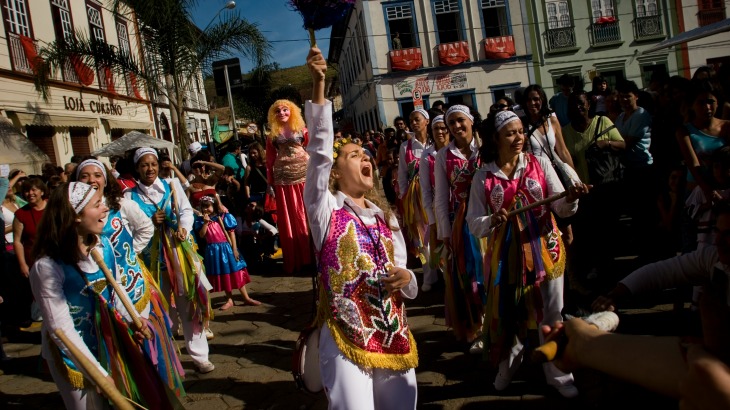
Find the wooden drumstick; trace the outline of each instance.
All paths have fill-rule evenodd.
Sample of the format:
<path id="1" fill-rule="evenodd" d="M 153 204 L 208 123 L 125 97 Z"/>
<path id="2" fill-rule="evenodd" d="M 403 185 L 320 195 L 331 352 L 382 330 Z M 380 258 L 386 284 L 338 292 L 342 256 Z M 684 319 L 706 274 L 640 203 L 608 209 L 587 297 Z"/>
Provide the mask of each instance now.
<path id="1" fill-rule="evenodd" d="M 537 201 L 520 208 L 510 211 L 507 216 L 509 218 L 524 212 L 540 206 L 545 205 L 567 196 L 569 191 L 565 190 L 565 191 L 547 198 Z"/>
<path id="2" fill-rule="evenodd" d="M 128 298 L 122 295 L 126 295 L 126 291 L 123 290 L 116 281 L 113 274 L 106 265 L 102 256 L 95 248 L 90 251 L 91 256 L 104 273 L 106 280 L 110 283 L 122 302 L 122 303 L 132 319 L 134 328 L 143 334 L 146 339 L 151 340 L 152 338 L 152 334 L 148 327 L 142 323 L 138 313 Z"/>
<path id="3" fill-rule="evenodd" d="M 557 337 L 549 340 L 533 350 L 532 355 L 533 361 L 542 362 L 546 362 L 553 361 L 556 357 L 560 349 L 567 341 L 562 331 Z M 618 327 L 619 319 L 617 315 L 613 312 L 606 311 L 592 314 L 582 319 L 590 325 L 600 330 L 612 332 Z"/>
<path id="4" fill-rule="evenodd" d="M 70 354 L 84 371 L 91 379 L 91 382 L 101 390 L 104 396 L 111 400 L 115 408 L 122 410 L 133 410 L 134 408 L 119 391 L 114 384 L 107 379 L 98 369 L 96 365 L 89 360 L 80 350 L 80 349 L 71 342 L 65 334 L 62 329 L 56 329 L 54 333 L 63 343 Z"/>

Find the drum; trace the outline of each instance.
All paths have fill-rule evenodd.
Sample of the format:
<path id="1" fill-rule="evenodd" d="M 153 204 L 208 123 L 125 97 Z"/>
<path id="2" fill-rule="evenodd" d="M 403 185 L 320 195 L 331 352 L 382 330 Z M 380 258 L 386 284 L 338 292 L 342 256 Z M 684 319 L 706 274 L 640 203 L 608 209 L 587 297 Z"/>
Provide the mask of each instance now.
<path id="1" fill-rule="evenodd" d="M 319 342 L 320 328 L 316 326 L 312 326 L 302 330 L 296 343 L 292 363 L 292 373 L 298 389 L 313 393 L 317 393 L 323 390 L 323 386 L 320 373 L 319 360 Z"/>

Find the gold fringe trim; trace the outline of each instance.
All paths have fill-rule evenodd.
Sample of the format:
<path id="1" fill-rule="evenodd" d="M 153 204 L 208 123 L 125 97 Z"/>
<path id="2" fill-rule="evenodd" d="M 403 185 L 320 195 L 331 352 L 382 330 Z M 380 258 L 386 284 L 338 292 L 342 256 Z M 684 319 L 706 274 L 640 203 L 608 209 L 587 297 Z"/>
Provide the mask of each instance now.
<path id="1" fill-rule="evenodd" d="M 366 351 L 352 343 L 343 333 L 337 325 L 329 310 L 329 303 L 325 288 L 322 284 L 320 275 L 319 282 L 319 297 L 316 316 L 313 324 L 319 327 L 325 324 L 328 326 L 337 346 L 344 355 L 354 363 L 360 366 L 371 368 L 381 368 L 399 371 L 405 371 L 418 366 L 418 356 L 417 345 L 410 330 L 408 331 L 409 345 L 409 353 L 403 354 L 394 354 L 371 352 Z"/>
<path id="2" fill-rule="evenodd" d="M 68 383 L 75 389 L 81 390 L 90 388 L 94 386 L 90 381 L 86 379 L 80 371 L 72 369 L 66 365 L 61 355 L 60 348 L 57 346 L 51 346 L 50 350 L 53 357 L 53 363 L 57 369 Z M 49 341 L 51 340 L 50 335 L 46 334 Z"/>
<path id="3" fill-rule="evenodd" d="M 135 308 L 137 312 L 141 314 L 145 309 L 149 303 L 151 294 L 150 293 L 150 288 L 148 283 L 145 283 L 145 290 L 143 295 L 134 305 Z"/>
<path id="4" fill-rule="evenodd" d="M 408 333 L 410 351 L 406 354 L 394 354 L 371 352 L 366 351 L 355 345 L 346 337 L 336 324 L 335 319 L 330 319 L 326 321 L 335 342 L 342 353 L 355 364 L 369 368 L 380 368 L 398 371 L 404 371 L 418 366 L 418 354 L 415 340 L 409 330 Z"/>

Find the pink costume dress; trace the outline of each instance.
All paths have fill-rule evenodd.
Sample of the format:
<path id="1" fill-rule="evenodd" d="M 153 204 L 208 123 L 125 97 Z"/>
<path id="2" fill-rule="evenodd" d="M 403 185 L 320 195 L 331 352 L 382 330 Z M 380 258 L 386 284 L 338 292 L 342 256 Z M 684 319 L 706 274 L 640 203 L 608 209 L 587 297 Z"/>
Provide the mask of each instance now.
<path id="1" fill-rule="evenodd" d="M 310 243 L 310 236 L 303 196 L 307 164 L 309 156 L 305 150 L 306 143 L 308 139 L 308 133 L 306 129 L 289 136 L 279 135 L 267 139 L 267 168 L 269 183 L 274 187 L 277 209 L 277 227 L 279 231 L 279 238 L 284 260 L 284 272 L 290 274 L 299 271 L 305 266 L 313 263 L 312 250 Z"/>
<path id="2" fill-rule="evenodd" d="M 247 270 L 247 264 L 241 256 L 236 260 L 231 246 L 223 230 L 222 223 L 232 236 L 234 231 L 237 226 L 237 221 L 233 215 L 226 213 L 225 214 L 212 216 L 211 222 L 208 226 L 205 238 L 206 243 L 204 261 L 207 276 L 213 288 L 212 292 L 231 292 L 244 286 L 251 281 Z M 198 233 L 204 224 L 203 218 L 196 215 L 193 229 Z"/>

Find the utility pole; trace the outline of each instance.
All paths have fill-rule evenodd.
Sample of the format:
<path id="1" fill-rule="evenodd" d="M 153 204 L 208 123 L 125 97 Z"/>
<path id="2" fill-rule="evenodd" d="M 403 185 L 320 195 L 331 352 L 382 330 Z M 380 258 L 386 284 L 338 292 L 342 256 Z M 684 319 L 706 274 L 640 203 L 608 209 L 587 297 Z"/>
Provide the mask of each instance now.
<path id="1" fill-rule="evenodd" d="M 231 115 L 233 127 L 233 131 L 236 142 L 238 138 L 236 120 L 234 106 L 230 84 L 228 72 L 228 65 L 224 65 L 224 74 L 227 93 Z"/>

